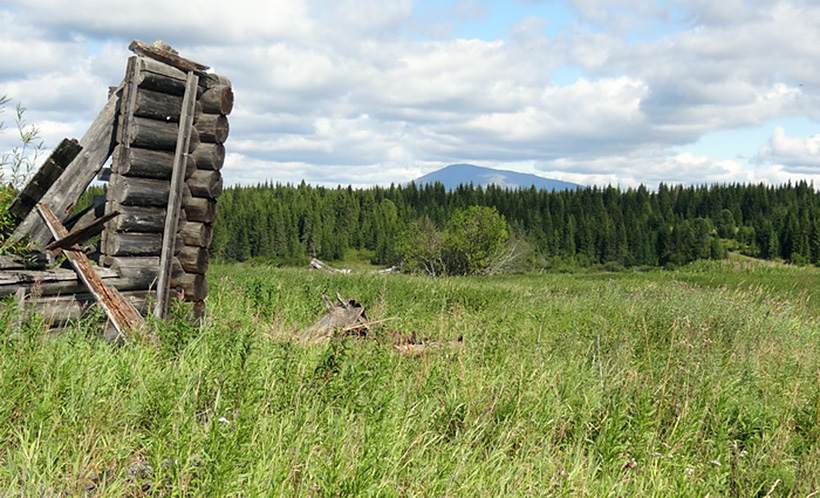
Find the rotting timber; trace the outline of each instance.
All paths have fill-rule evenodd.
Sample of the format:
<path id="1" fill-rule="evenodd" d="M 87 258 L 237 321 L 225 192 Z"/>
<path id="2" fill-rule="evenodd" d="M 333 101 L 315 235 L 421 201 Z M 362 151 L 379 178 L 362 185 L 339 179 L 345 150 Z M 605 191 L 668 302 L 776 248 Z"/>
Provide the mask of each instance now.
<path id="1" fill-rule="evenodd" d="M 219 197 L 223 187 L 221 171 L 225 158 L 225 142 L 229 133 L 228 116 L 233 108 L 234 96 L 229 78 L 208 72 L 208 67 L 184 58 L 161 41 L 148 45 L 136 40 L 128 47 L 136 54 L 128 59 L 124 80 L 110 92 L 108 101 L 81 140 L 64 139 L 16 198 L 10 210 L 17 224 L 8 242 L 28 241 L 33 251 L 26 257 L 0 256 L 0 296 L 12 296 L 23 313 L 40 312 L 50 328 L 61 328 L 84 315 L 92 305 L 101 305 L 119 334 L 138 329 L 143 316 L 149 313 L 165 317 L 172 297 L 194 303 L 194 320 L 204 317 L 210 246 Z M 75 203 L 93 180 L 108 182 L 105 197 L 97 197 L 86 211 L 71 215 Z M 72 254 L 61 267 L 55 266 L 54 253 Z M 101 233 L 99 242 L 90 243 L 91 238 Z"/>

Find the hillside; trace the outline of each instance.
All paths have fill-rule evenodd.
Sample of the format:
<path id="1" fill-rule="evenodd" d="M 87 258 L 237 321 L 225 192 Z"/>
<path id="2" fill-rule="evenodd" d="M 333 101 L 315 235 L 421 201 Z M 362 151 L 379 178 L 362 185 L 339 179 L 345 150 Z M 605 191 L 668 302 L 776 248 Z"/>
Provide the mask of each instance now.
<path id="1" fill-rule="evenodd" d="M 535 175 L 476 166 L 469 164 L 453 164 L 423 176 L 415 180 L 416 184 L 420 186 L 437 182 L 442 183 L 447 190 L 452 190 L 462 185 L 486 186 L 492 184 L 504 188 L 520 189 L 534 186 L 540 190 L 554 191 L 573 190 L 584 187 L 578 184 L 545 178 Z"/>

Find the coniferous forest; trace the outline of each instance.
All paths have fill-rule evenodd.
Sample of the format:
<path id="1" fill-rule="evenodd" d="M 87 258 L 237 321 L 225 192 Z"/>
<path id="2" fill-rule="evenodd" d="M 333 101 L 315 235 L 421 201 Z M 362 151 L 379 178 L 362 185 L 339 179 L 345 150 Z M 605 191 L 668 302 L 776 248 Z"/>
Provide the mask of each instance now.
<path id="1" fill-rule="evenodd" d="M 537 267 L 561 265 L 626 267 L 680 265 L 699 259 L 721 259 L 729 250 L 764 259 L 777 259 L 796 264 L 817 264 L 820 260 L 820 195 L 806 182 L 778 186 L 737 184 L 704 186 L 660 185 L 655 192 L 643 187 L 626 189 L 592 187 L 573 191 L 511 190 L 493 186 L 486 187 L 462 186 L 449 192 L 440 184 L 418 186 L 414 184 L 363 189 L 314 187 L 304 183 L 297 185 L 266 184 L 227 188 L 220 200 L 220 216 L 214 228 L 213 256 L 226 261 L 262 260 L 277 263 L 299 263 L 310 257 L 331 260 L 341 259 L 350 248 L 370 252 L 373 263 L 389 265 L 401 263 L 409 242 L 407 234 L 421 226 L 444 228 L 454 215 L 474 205 L 496 209 L 506 222 L 509 233 L 527 246 L 528 264 Z"/>

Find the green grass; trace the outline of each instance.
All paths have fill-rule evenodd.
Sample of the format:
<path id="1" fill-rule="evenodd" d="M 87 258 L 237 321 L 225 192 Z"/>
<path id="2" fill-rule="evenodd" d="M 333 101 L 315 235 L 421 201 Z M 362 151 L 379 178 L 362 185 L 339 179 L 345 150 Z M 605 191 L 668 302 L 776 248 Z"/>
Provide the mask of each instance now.
<path id="1" fill-rule="evenodd" d="M 209 319 L 198 332 L 181 320 L 153 325 L 162 345 L 135 343 L 115 347 L 95 338 L 87 322 L 57 339 L 46 339 L 35 322 L 26 325 L 20 339 L 2 339 L 0 354 L 0 496 L 53 496 L 65 492 L 95 496 L 707 496 L 806 496 L 820 489 L 820 312 L 813 293 L 820 283 L 820 271 L 735 261 L 731 263 L 700 263 L 672 272 L 526 275 L 432 280 L 402 275 L 334 275 L 273 267 L 215 266 L 210 273 Z M 383 340 L 336 339 L 311 347 L 291 338 L 323 313 L 320 295 L 337 293 L 362 301 L 371 319 L 386 319 Z M 464 350 L 443 348 L 418 357 L 396 354 L 386 329 L 442 341 L 464 336 Z M 13 323 L 8 311 L 0 323 Z"/>

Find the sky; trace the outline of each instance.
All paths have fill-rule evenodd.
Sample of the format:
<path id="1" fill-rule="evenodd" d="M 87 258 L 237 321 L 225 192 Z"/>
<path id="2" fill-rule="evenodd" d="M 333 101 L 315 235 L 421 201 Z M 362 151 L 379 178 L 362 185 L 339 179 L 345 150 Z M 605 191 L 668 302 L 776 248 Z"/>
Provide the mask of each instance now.
<path id="1" fill-rule="evenodd" d="M 820 184 L 820 3 L 815 0 L 287 0 L 141 0 L 3 0 L 0 9 L 0 92 L 26 107 L 25 119 L 39 127 L 47 150 L 66 137 L 81 137 L 106 100 L 107 89 L 123 80 L 130 40 L 163 40 L 188 57 L 231 79 L 236 97 L 223 175 L 227 184 L 286 183 L 367 186 L 406 182 L 449 164 L 466 163 L 516 171 L 588 185 L 656 188 L 659 182 L 693 184 L 766 182 L 772 185 L 804 179 Z M 14 146 L 13 109 L 6 106 L 0 152 Z"/>

